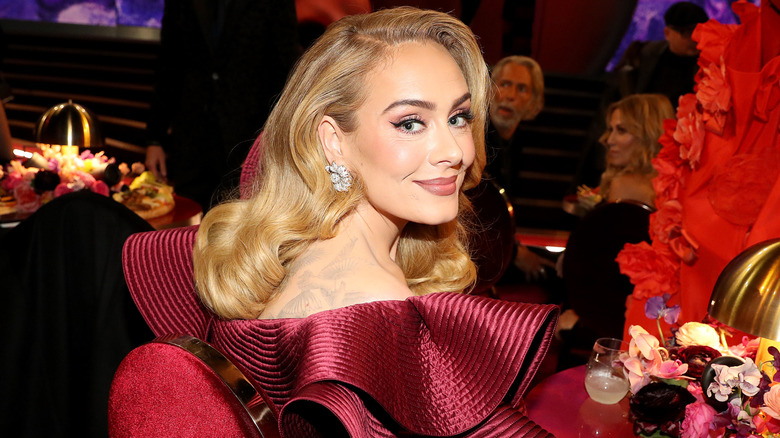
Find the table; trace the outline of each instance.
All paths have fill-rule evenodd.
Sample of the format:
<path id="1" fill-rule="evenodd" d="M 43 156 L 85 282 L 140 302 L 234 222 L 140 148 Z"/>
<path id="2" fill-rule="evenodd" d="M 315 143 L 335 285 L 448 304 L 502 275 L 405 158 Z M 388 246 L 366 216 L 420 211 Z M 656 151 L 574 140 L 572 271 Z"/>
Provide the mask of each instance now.
<path id="1" fill-rule="evenodd" d="M 182 227 L 199 224 L 202 216 L 202 209 L 200 205 L 193 200 L 174 194 L 175 208 L 169 213 L 159 217 L 146 220 L 157 230 Z"/>
<path id="2" fill-rule="evenodd" d="M 169 213 L 159 217 L 147 220 L 154 228 L 158 230 L 199 224 L 202 216 L 202 208 L 198 203 L 188 198 L 180 196 L 174 194 L 175 208 Z M 13 228 L 33 213 L 21 213 L 15 212 L 10 214 L 0 215 L 0 228 Z"/>
<path id="3" fill-rule="evenodd" d="M 606 405 L 593 401 L 589 397 L 583 385 L 587 366 L 583 365 L 556 373 L 541 382 L 526 396 L 526 404 L 529 418 L 559 438 L 598 437 L 611 437 L 622 438 L 634 436 L 632 424 L 628 419 L 628 396 L 615 405 Z"/>

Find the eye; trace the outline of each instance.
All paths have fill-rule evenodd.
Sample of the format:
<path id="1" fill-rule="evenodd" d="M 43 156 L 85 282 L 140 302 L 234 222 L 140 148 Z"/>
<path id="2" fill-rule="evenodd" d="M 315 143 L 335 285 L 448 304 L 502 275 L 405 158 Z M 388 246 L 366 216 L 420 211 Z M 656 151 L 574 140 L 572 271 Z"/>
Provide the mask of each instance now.
<path id="1" fill-rule="evenodd" d="M 463 111 L 449 118 L 448 123 L 452 126 L 458 128 L 467 126 L 471 121 L 474 117 L 472 111 Z"/>
<path id="2" fill-rule="evenodd" d="M 392 123 L 396 128 L 404 132 L 411 133 L 416 133 L 422 130 L 426 125 L 420 120 L 413 118 L 409 118 L 396 123 Z"/>

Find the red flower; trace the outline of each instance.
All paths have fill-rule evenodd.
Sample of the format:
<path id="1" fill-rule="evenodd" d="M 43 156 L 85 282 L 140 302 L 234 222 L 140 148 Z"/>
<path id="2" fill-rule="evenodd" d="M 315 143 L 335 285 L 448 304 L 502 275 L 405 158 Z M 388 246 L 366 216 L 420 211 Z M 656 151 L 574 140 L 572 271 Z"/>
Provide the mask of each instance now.
<path id="1" fill-rule="evenodd" d="M 646 242 L 641 242 L 637 244 L 626 244 L 616 259 L 620 267 L 620 272 L 628 276 L 631 283 L 635 286 L 633 294 L 636 299 L 644 299 L 666 293 L 671 295 L 679 292 L 679 263 L 674 260 L 674 254 L 661 250 L 661 247 L 652 247 Z"/>
<path id="2" fill-rule="evenodd" d="M 701 378 L 704 369 L 709 362 L 713 359 L 721 356 L 721 353 L 713 348 L 701 345 L 694 345 L 692 346 L 685 347 L 677 351 L 676 358 L 682 362 L 688 364 L 688 369 L 685 375 L 696 379 Z"/>
<path id="3" fill-rule="evenodd" d="M 722 54 L 725 53 L 727 45 L 731 41 L 732 35 L 737 29 L 738 25 L 724 25 L 714 20 L 709 20 L 708 22 L 698 25 L 695 29 L 692 35 L 693 39 L 698 42 L 697 47 L 701 52 L 699 57 L 700 67 L 702 62 L 717 62 Z M 744 16 L 742 20 L 744 23 Z"/>
<path id="4" fill-rule="evenodd" d="M 671 239 L 679 235 L 682 222 L 682 206 L 678 200 L 670 200 L 661 205 L 656 212 L 650 215 L 650 233 L 653 241 L 659 241 L 663 243 L 668 244 Z"/>
<path id="5" fill-rule="evenodd" d="M 713 63 L 701 68 L 696 97 L 700 103 L 703 110 L 703 120 L 708 130 L 719 135 L 721 134 L 725 125 L 727 112 L 731 109 L 731 89 L 726 79 L 726 69 L 721 57 L 721 62 L 720 66 Z"/>
<path id="6" fill-rule="evenodd" d="M 703 117 L 697 106 L 698 102 L 695 95 L 691 93 L 680 97 L 679 105 L 677 113 L 677 125 L 673 137 L 680 145 L 680 157 L 689 162 L 691 169 L 695 169 L 698 164 L 703 147 L 705 131 Z"/>
<path id="7" fill-rule="evenodd" d="M 684 180 L 684 174 L 683 161 L 680 157 L 680 146 L 673 137 L 674 132 L 677 124 L 676 120 L 664 120 L 664 133 L 659 140 L 662 147 L 658 155 L 650 161 L 658 174 L 652 181 L 653 187 L 656 194 L 656 206 L 661 206 L 666 202 L 679 198 L 679 192 Z"/>

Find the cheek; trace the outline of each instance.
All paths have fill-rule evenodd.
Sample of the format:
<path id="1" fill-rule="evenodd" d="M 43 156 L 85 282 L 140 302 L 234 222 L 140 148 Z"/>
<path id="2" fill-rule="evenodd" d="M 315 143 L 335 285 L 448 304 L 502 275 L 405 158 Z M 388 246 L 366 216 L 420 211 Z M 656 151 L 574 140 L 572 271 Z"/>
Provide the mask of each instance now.
<path id="1" fill-rule="evenodd" d="M 462 158 L 462 162 L 465 167 L 471 166 L 475 160 L 476 153 L 473 138 L 470 132 L 460 144 L 463 156 Z"/>

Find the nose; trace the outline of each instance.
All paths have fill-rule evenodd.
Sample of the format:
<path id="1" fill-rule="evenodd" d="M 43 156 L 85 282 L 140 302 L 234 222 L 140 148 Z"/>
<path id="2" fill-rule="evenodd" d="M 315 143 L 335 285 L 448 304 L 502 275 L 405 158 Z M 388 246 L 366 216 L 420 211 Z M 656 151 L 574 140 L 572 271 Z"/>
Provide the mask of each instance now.
<path id="1" fill-rule="evenodd" d="M 432 150 L 430 154 L 430 161 L 435 167 L 443 163 L 449 167 L 454 167 L 460 164 L 464 155 L 464 151 L 456 137 L 450 129 L 438 129 L 439 133 L 435 138 Z"/>
<path id="2" fill-rule="evenodd" d="M 517 96 L 517 92 L 515 88 L 516 87 L 508 86 L 503 88 L 502 93 L 505 99 L 510 101 L 514 101 L 515 100 Z"/>
<path id="3" fill-rule="evenodd" d="M 607 146 L 614 146 L 616 142 L 615 137 L 616 137 L 616 133 L 615 131 L 611 131 L 609 135 L 606 142 L 607 144 Z"/>

